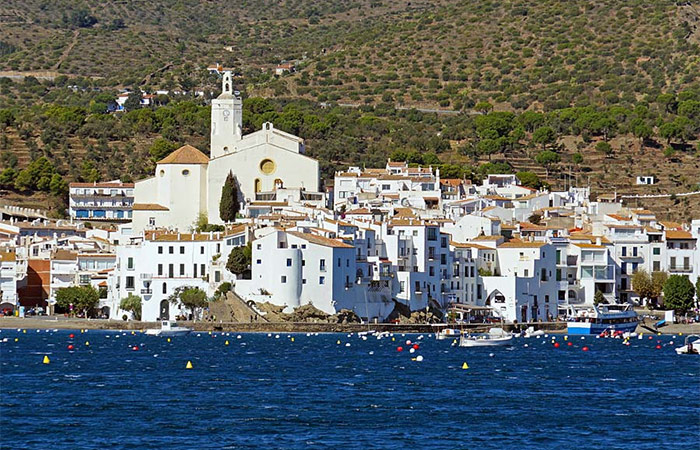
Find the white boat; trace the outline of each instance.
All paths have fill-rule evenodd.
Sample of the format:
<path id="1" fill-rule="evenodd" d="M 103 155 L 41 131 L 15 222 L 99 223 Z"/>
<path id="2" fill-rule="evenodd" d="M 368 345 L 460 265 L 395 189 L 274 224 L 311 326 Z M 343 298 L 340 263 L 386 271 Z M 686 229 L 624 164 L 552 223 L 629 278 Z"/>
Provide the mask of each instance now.
<path id="1" fill-rule="evenodd" d="M 460 337 L 461 333 L 460 330 L 456 329 L 449 328 L 445 328 L 436 333 L 436 339 L 439 340 L 455 339 Z"/>
<path id="2" fill-rule="evenodd" d="M 462 335 L 459 342 L 459 347 L 475 347 L 498 346 L 505 346 L 512 345 L 515 338 L 513 334 L 507 332 L 501 328 L 491 328 L 488 333 L 480 334 L 472 334 Z"/>
<path id="3" fill-rule="evenodd" d="M 189 334 L 192 330 L 191 328 L 183 327 L 178 326 L 176 321 L 164 320 L 161 323 L 161 329 L 149 329 L 144 332 L 148 335 L 161 336 L 181 336 Z"/>
<path id="4" fill-rule="evenodd" d="M 676 353 L 680 355 L 683 354 L 691 354 L 700 355 L 700 336 L 696 335 L 691 335 L 686 337 L 684 345 L 675 349 Z M 696 338 L 696 341 L 690 342 L 691 338 Z"/>
<path id="5" fill-rule="evenodd" d="M 567 322 L 567 333 L 571 335 L 597 335 L 606 332 L 611 334 L 617 332 L 635 332 L 638 322 L 638 315 L 629 304 L 601 304 L 583 309 L 574 310 L 570 318 Z"/>

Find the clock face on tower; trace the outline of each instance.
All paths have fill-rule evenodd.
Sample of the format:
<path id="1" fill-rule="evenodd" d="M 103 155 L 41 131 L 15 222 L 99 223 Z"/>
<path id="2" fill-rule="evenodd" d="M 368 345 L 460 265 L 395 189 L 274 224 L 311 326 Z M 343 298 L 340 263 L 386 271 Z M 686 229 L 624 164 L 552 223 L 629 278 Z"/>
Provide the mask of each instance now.
<path id="1" fill-rule="evenodd" d="M 228 120 L 229 114 L 230 116 L 230 111 L 228 110 L 223 110 L 223 116 L 224 120 Z"/>

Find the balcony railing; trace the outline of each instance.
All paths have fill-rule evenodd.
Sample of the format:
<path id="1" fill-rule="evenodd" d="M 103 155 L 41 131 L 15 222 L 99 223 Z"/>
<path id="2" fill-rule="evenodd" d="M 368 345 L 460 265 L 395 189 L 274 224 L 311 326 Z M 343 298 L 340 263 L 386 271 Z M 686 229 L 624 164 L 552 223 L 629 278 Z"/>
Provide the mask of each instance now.
<path id="1" fill-rule="evenodd" d="M 151 273 L 141 273 L 140 275 L 140 279 L 143 280 L 150 280 L 153 278 L 153 274 Z"/>
<path id="2" fill-rule="evenodd" d="M 688 266 L 670 266 L 669 269 L 669 271 L 676 272 L 692 272 L 692 267 Z"/>
<path id="3" fill-rule="evenodd" d="M 141 289 L 140 292 L 143 295 L 151 295 L 152 293 L 152 289 Z"/>

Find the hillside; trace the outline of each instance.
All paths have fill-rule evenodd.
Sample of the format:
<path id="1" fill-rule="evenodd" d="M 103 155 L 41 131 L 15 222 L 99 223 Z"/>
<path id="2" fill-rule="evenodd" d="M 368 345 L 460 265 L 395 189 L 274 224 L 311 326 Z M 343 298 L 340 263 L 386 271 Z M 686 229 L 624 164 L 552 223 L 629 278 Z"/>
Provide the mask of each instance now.
<path id="1" fill-rule="evenodd" d="M 296 0 L 275 1 L 171 0 L 76 1 L 7 0 L 0 4 L 0 186 L 3 198 L 17 203 L 59 205 L 67 180 L 137 179 L 151 173 L 154 160 L 186 141 L 206 151 L 209 131 L 206 98 L 159 96 L 159 107 L 114 115 L 104 113 L 120 88 L 201 90 L 216 95 L 219 80 L 205 69 L 216 62 L 236 69 L 238 87 L 246 97 L 246 129 L 251 132 L 266 119 L 307 139 L 309 154 L 320 159 L 325 182 L 335 170 L 351 164 L 379 165 L 389 156 L 419 164 L 443 165 L 443 173 L 477 179 L 486 171 L 532 171 L 556 189 L 574 181 L 592 186 L 594 193 L 615 191 L 623 194 L 678 193 L 697 189 L 700 182 L 700 7 L 692 2 L 603 0 L 597 2 L 521 1 L 409 1 L 359 0 L 347 2 Z M 700 196 L 637 202 L 675 220 L 700 215 Z M 276 76 L 273 69 L 283 61 L 295 61 L 297 72 Z M 637 175 L 656 175 L 660 182 L 653 186 L 635 186 Z M 420 111 L 445 110 L 460 114 L 444 115 Z"/>

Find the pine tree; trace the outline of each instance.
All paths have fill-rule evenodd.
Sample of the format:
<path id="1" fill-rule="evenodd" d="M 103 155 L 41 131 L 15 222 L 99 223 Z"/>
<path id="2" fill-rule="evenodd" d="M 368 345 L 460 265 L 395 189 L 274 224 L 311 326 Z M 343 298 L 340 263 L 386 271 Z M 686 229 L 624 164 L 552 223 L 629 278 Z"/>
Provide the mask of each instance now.
<path id="1" fill-rule="evenodd" d="M 222 188 L 221 198 L 219 207 L 221 219 L 226 222 L 234 222 L 239 209 L 238 196 L 238 191 L 234 177 L 231 171 L 230 171 Z"/>

